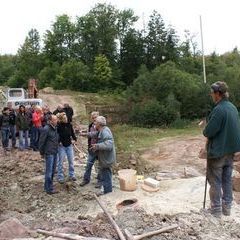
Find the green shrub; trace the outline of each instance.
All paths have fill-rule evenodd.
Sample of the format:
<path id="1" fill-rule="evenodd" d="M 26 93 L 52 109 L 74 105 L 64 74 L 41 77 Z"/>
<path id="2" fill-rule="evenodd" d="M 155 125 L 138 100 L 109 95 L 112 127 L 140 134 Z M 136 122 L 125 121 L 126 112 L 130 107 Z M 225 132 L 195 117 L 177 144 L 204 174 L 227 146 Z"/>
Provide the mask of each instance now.
<path id="1" fill-rule="evenodd" d="M 151 127 L 154 126 L 164 126 L 168 125 L 178 118 L 179 114 L 179 113 L 177 109 L 172 107 L 166 106 L 162 104 L 156 100 L 149 100 L 149 101 L 144 104 L 145 105 L 139 104 L 134 106 L 130 114 L 130 121 L 135 124 L 139 126 Z"/>
<path id="2" fill-rule="evenodd" d="M 182 129 L 188 127 L 191 123 L 191 121 L 187 119 L 184 119 L 178 118 L 174 120 L 170 125 L 171 128 L 180 129 Z"/>

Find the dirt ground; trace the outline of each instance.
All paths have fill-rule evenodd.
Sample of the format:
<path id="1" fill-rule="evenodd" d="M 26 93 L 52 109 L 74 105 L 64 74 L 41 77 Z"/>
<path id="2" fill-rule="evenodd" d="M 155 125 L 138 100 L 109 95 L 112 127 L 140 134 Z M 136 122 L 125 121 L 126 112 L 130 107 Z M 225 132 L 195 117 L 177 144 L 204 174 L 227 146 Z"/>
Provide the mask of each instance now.
<path id="1" fill-rule="evenodd" d="M 230 217 L 224 217 L 220 220 L 215 218 L 208 214 L 200 211 L 202 203 L 198 198 L 202 198 L 204 185 L 205 162 L 196 156 L 203 143 L 203 139 L 200 135 L 195 137 L 184 137 L 163 139 L 153 147 L 142 153 L 139 160 L 152 165 L 155 170 L 150 173 L 146 173 L 145 177 L 150 176 L 154 177 L 158 175 L 161 179 L 161 187 L 158 193 L 146 193 L 139 187 L 137 191 L 131 193 L 120 191 L 116 175 L 114 179 L 114 192 L 100 198 L 112 214 L 121 229 L 127 229 L 135 235 L 175 224 L 179 226 L 175 229 L 168 233 L 163 233 L 149 238 L 153 240 L 162 239 L 211 239 L 240 239 L 240 210 L 238 204 L 234 203 L 234 214 Z M 84 158 L 80 157 L 75 162 L 75 167 L 77 182 L 67 181 L 63 184 L 59 184 L 55 179 L 54 186 L 60 193 L 49 196 L 43 191 L 44 161 L 37 152 L 29 151 L 20 152 L 14 149 L 6 155 L 0 149 L 0 225 L 7 219 L 16 218 L 25 226 L 31 230 L 42 229 L 75 234 L 91 237 L 101 237 L 109 239 L 118 239 L 117 235 L 93 197 L 95 180 L 94 173 L 91 183 L 82 189 L 79 185 L 84 171 Z M 58 102 L 68 101 L 77 111 L 78 104 L 69 96 L 48 95 L 43 97 L 47 100 L 50 106 L 56 106 Z M 135 197 L 138 199 L 138 205 L 133 208 L 122 208 L 119 212 L 116 208 L 116 203 L 123 199 Z M 46 239 L 42 234 L 26 234 L 25 239 Z M 86 144 L 86 140 L 81 139 L 81 143 Z M 16 238 L 21 236 L 14 236 L 8 239 Z M 67 168 L 65 161 L 65 173 Z"/>
<path id="2" fill-rule="evenodd" d="M 60 103 L 61 104 L 67 103 L 73 108 L 75 117 L 80 115 L 84 113 L 85 115 L 85 107 L 83 103 L 81 102 L 76 102 L 73 96 L 64 94 L 61 94 L 61 92 L 57 93 L 59 94 L 55 94 L 49 93 L 47 94 L 41 93 L 39 97 L 43 100 L 43 103 L 48 105 L 49 106 L 51 111 L 54 111 Z"/>
<path id="3" fill-rule="evenodd" d="M 147 161 L 152 167 L 158 171 L 172 172 L 181 176 L 182 175 L 190 173 L 194 176 L 199 176 L 205 174 L 205 164 L 206 164 L 205 160 L 198 158 L 198 154 L 200 150 L 204 145 L 204 137 L 200 136 L 193 137 L 191 136 L 189 137 L 186 136 L 182 137 L 167 138 L 163 139 L 153 147 L 151 149 L 147 149 L 141 156 L 142 159 Z"/>

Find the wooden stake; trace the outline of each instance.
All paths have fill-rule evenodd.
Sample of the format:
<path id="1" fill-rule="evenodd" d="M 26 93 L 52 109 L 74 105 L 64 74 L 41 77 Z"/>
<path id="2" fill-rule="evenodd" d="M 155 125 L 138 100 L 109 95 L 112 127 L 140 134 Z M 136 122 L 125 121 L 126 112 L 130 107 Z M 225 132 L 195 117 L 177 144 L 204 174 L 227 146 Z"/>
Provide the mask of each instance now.
<path id="1" fill-rule="evenodd" d="M 126 240 L 126 239 L 123 234 L 119 227 L 112 217 L 108 212 L 104 205 L 102 204 L 100 200 L 96 195 L 95 193 L 94 196 L 96 200 L 104 212 L 106 214 L 112 225 L 116 231 L 118 235 L 121 240 Z"/>

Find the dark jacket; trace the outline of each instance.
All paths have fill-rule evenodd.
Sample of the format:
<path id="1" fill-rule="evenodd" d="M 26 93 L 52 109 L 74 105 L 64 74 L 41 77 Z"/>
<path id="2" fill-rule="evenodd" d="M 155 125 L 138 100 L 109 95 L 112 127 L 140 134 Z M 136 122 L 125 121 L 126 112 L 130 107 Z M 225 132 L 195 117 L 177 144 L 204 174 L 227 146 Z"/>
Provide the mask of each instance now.
<path id="1" fill-rule="evenodd" d="M 49 124 L 47 124 L 41 131 L 40 135 L 39 144 L 39 150 L 41 155 L 54 155 L 58 153 L 59 136 L 58 135 L 57 128 Z"/>
<path id="2" fill-rule="evenodd" d="M 30 128 L 33 126 L 32 117 L 34 110 L 35 109 L 31 108 L 26 110 L 26 114 L 28 119 L 28 121 Z"/>
<path id="3" fill-rule="evenodd" d="M 217 158 L 240 151 L 240 125 L 238 112 L 235 106 L 230 102 L 226 99 L 222 99 L 214 108 L 210 114 L 208 122 L 203 132 L 203 135 L 208 138 L 207 153 L 207 158 Z"/>
<path id="4" fill-rule="evenodd" d="M 72 118 L 74 114 L 72 107 L 69 106 L 69 107 L 64 108 L 64 112 L 65 112 L 68 119 L 68 122 L 72 123 L 70 122 L 72 122 Z"/>
<path id="5" fill-rule="evenodd" d="M 77 139 L 76 137 L 71 123 L 59 123 L 58 128 L 57 126 L 57 130 L 59 135 L 59 143 L 60 143 L 65 147 L 67 147 L 71 145 L 71 141 L 72 139 L 76 141 Z"/>
<path id="6" fill-rule="evenodd" d="M 10 117 L 9 121 L 10 125 L 15 125 L 16 123 L 16 114 L 14 110 L 12 109 L 10 110 L 9 119 Z"/>
<path id="7" fill-rule="evenodd" d="M 92 144 L 96 144 L 97 143 L 98 133 L 99 132 L 96 132 L 96 130 L 94 126 L 94 123 L 93 122 L 89 124 L 88 129 L 88 133 L 93 133 L 93 132 L 97 133 L 95 136 L 88 136 L 88 149 L 90 149 Z"/>
<path id="8" fill-rule="evenodd" d="M 0 127 L 3 128 L 9 128 L 10 126 L 10 116 L 5 113 L 4 113 L 0 115 Z"/>
<path id="9" fill-rule="evenodd" d="M 29 120 L 27 114 L 25 113 L 20 113 L 20 111 L 17 115 L 16 120 L 16 125 L 19 130 L 29 130 L 30 126 L 29 124 Z"/>
<path id="10" fill-rule="evenodd" d="M 43 127 L 48 124 L 49 119 L 52 114 L 53 113 L 49 111 L 45 113 L 44 114 L 42 122 L 42 125 Z"/>
<path id="11" fill-rule="evenodd" d="M 65 112 L 64 111 L 64 109 L 58 110 L 60 109 L 57 109 L 53 111 L 53 114 L 56 115 L 59 113 Z"/>

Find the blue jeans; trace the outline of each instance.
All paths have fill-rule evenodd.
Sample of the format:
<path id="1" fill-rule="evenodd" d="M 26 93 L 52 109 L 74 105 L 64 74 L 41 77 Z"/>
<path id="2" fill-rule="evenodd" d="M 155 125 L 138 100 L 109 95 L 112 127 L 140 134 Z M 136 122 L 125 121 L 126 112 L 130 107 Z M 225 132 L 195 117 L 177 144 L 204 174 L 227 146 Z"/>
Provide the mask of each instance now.
<path id="1" fill-rule="evenodd" d="M 209 159 L 207 161 L 207 178 L 210 185 L 210 189 L 209 192 L 211 203 L 211 207 L 213 211 L 221 211 L 222 207 L 222 205 L 224 205 L 229 208 L 231 208 L 232 200 L 233 200 L 232 193 L 232 182 L 233 160 L 233 155 L 227 155 L 221 158 Z"/>
<path id="2" fill-rule="evenodd" d="M 100 172 L 102 183 L 103 188 L 104 190 L 104 194 L 111 192 L 112 192 L 112 172 L 110 167 L 108 168 L 102 168 L 101 167 Z"/>
<path id="3" fill-rule="evenodd" d="M 59 146 L 58 151 L 59 156 L 58 165 L 58 180 L 62 181 L 63 179 L 64 181 L 63 165 L 63 161 L 66 155 L 67 157 L 69 168 L 69 177 L 75 177 L 74 168 L 74 160 L 73 162 L 74 157 L 73 146 L 71 145 L 67 147 L 61 146 Z"/>
<path id="4" fill-rule="evenodd" d="M 92 151 L 88 151 L 88 156 L 87 163 L 84 175 L 84 181 L 89 182 L 90 182 L 92 168 L 97 158 L 97 154 L 96 153 Z"/>
<path id="5" fill-rule="evenodd" d="M 8 148 L 9 144 L 9 139 L 10 131 L 9 127 L 2 127 L 1 130 L 2 140 L 2 144 L 3 148 Z"/>
<path id="6" fill-rule="evenodd" d="M 10 133 L 11 137 L 12 147 L 15 147 L 16 145 L 16 126 L 14 125 L 10 125 Z"/>
<path id="7" fill-rule="evenodd" d="M 27 130 L 19 130 L 19 148 L 21 149 L 28 148 L 29 146 L 28 139 L 28 135 L 29 131 Z"/>
<path id="8" fill-rule="evenodd" d="M 30 147 L 33 148 L 33 133 L 32 135 L 33 130 L 33 126 L 31 126 L 29 131 L 30 139 Z"/>
<path id="9" fill-rule="evenodd" d="M 58 155 L 56 154 L 52 155 L 45 155 L 45 177 L 44 190 L 49 193 L 53 191 L 53 179 L 57 162 L 57 159 Z"/>
<path id="10" fill-rule="evenodd" d="M 33 126 L 31 130 L 33 131 L 31 131 L 32 137 L 32 139 L 33 143 L 32 141 L 33 147 L 32 145 L 33 149 L 34 150 L 38 150 L 38 146 L 40 134 L 40 127 L 37 127 Z"/>

